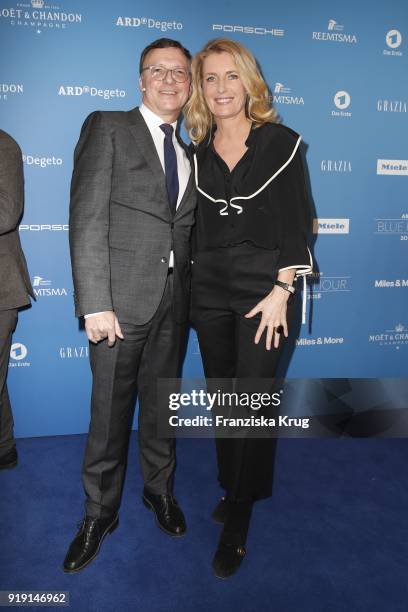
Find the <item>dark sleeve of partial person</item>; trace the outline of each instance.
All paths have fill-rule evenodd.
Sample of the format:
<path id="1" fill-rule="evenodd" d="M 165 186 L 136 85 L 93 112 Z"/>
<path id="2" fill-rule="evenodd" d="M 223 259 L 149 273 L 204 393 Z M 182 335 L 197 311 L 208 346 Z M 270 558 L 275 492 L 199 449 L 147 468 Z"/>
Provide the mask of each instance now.
<path id="1" fill-rule="evenodd" d="M 23 177 L 23 164 L 21 150 L 15 141 L 10 138 L 6 140 L 2 138 L 0 140 L 0 235 L 10 232 L 16 229 L 18 223 L 23 211 L 23 190 L 24 186 Z"/>

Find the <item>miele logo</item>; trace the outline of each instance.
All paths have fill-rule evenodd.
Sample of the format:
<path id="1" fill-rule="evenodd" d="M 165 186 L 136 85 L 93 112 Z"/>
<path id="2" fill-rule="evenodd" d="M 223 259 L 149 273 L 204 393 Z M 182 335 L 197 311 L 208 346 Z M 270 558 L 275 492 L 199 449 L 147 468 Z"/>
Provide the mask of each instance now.
<path id="1" fill-rule="evenodd" d="M 264 27 L 247 26 L 239 25 L 230 25 L 212 24 L 212 31 L 220 31 L 228 33 L 237 33 L 259 35 L 263 36 L 268 35 L 278 37 L 283 37 L 285 32 L 283 29 Z"/>
<path id="2" fill-rule="evenodd" d="M 351 173 L 352 169 L 351 160 L 331 160 L 322 160 L 320 166 L 321 172 L 338 173 Z"/>
<path id="3" fill-rule="evenodd" d="M 292 92 L 291 88 L 287 87 L 283 84 L 276 81 L 272 98 L 272 102 L 276 104 L 285 104 L 300 105 L 304 105 L 304 100 L 302 96 L 295 96 L 290 92 Z"/>
<path id="4" fill-rule="evenodd" d="M 179 31 L 183 29 L 183 24 L 182 22 L 163 20 L 163 21 L 145 17 L 125 17 L 119 16 L 115 22 L 116 26 L 129 27 L 146 27 L 149 29 L 154 29 L 158 30 L 162 32 L 178 30 Z"/>
<path id="5" fill-rule="evenodd" d="M 397 160 L 377 159 L 377 175 L 395 175 L 408 176 L 408 160 Z"/>
<path id="6" fill-rule="evenodd" d="M 313 233 L 318 234 L 349 234 L 349 218 L 333 219 L 332 218 L 328 219 L 316 218 L 313 222 Z"/>
<path id="7" fill-rule="evenodd" d="M 353 34 L 348 34 L 344 33 L 344 25 L 339 25 L 335 19 L 329 19 L 326 32 L 312 32 L 312 39 L 314 40 L 335 42 L 339 42 L 357 44 L 357 37 Z"/>
<path id="8" fill-rule="evenodd" d="M 402 52 L 397 49 L 401 46 L 402 40 L 402 36 L 399 30 L 394 29 L 387 32 L 385 39 L 388 49 L 383 49 L 383 55 L 392 56 L 398 56 L 398 57 L 402 56 Z"/>

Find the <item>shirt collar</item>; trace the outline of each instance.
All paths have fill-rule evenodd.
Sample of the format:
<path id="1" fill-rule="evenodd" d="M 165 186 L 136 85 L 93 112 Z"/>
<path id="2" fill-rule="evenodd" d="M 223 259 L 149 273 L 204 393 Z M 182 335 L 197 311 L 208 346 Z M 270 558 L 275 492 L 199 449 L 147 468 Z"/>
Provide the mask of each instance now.
<path id="1" fill-rule="evenodd" d="M 259 128 L 252 124 L 251 129 L 245 142 L 245 146 L 249 147 L 253 145 L 259 133 Z M 210 132 L 206 137 L 203 142 L 207 142 L 207 146 L 210 145 L 210 148 L 213 148 L 213 142 L 216 130 L 216 125 L 214 124 Z"/>
<path id="2" fill-rule="evenodd" d="M 166 123 L 161 117 L 156 114 L 149 108 L 144 104 L 142 103 L 139 108 L 139 110 L 143 117 L 148 127 L 151 131 L 154 129 L 158 128 L 164 123 Z M 177 120 L 171 124 L 173 128 L 174 132 L 176 132 L 177 124 Z"/>

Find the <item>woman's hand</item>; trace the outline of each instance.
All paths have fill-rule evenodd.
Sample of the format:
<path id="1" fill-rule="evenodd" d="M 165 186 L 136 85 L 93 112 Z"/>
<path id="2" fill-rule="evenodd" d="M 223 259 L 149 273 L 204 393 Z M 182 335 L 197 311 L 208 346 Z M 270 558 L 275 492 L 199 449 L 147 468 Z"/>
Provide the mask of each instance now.
<path id="1" fill-rule="evenodd" d="M 249 312 L 244 316 L 249 319 L 259 313 L 263 314 L 255 336 L 255 343 L 258 344 L 266 327 L 267 328 L 266 339 L 266 349 L 270 351 L 273 337 L 273 347 L 278 348 L 280 337 L 280 333 L 275 330 L 282 325 L 284 336 L 288 337 L 287 316 L 286 318 L 287 306 L 287 301 L 290 295 L 286 290 L 276 285 L 272 291 Z"/>

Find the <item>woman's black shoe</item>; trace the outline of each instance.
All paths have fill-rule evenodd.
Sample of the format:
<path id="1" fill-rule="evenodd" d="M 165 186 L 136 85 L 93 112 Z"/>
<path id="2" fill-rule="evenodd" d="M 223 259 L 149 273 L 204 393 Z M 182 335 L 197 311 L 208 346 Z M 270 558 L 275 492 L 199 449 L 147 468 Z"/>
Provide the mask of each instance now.
<path id="1" fill-rule="evenodd" d="M 212 565 L 215 575 L 220 578 L 225 579 L 233 575 L 238 569 L 246 553 L 245 547 L 241 545 L 232 544 L 220 542 L 218 546 L 217 550 L 213 559 Z"/>
<path id="2" fill-rule="evenodd" d="M 216 552 L 214 556 L 212 564 L 214 572 L 217 577 L 225 579 L 233 575 L 239 568 L 246 553 L 245 545 L 247 537 L 252 509 L 252 501 L 242 500 L 239 501 L 235 500 L 231 501 L 221 500 L 216 510 L 219 508 L 220 504 L 224 504 L 222 510 L 224 514 L 224 525 Z"/>

